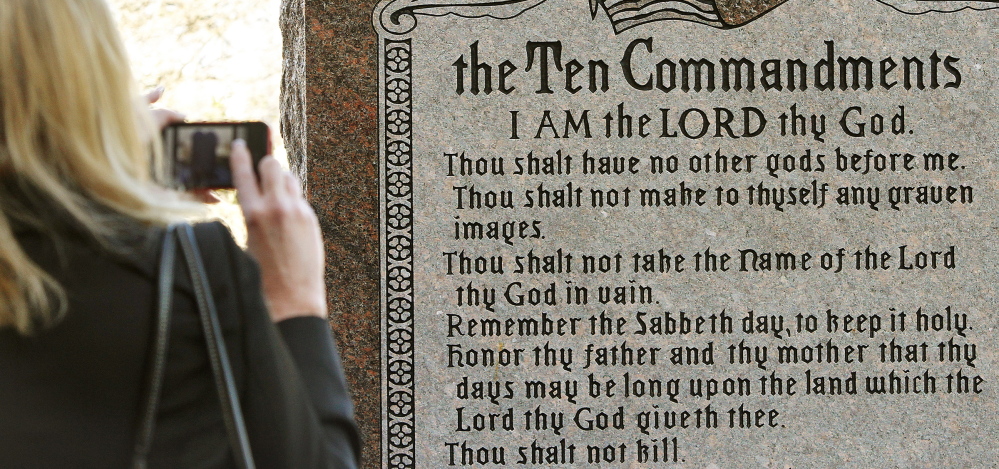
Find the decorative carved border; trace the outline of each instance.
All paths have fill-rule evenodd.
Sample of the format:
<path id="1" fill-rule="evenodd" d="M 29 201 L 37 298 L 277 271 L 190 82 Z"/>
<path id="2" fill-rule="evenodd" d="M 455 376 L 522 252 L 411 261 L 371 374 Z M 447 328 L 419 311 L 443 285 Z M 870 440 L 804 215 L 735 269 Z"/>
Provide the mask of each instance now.
<path id="1" fill-rule="evenodd" d="M 385 321 L 384 349 L 385 403 L 386 413 L 383 466 L 392 469 L 415 468 L 414 329 L 413 263 L 412 94 L 412 75 L 411 42 L 407 40 L 384 40 L 381 129 L 383 133 L 382 152 L 384 171 L 383 177 L 384 213 L 383 251 L 385 260 L 385 274 L 383 282 Z"/>
<path id="2" fill-rule="evenodd" d="M 413 195 L 413 169 L 412 48 L 411 39 L 401 39 L 416 27 L 418 16 L 432 17 L 450 15 L 466 18 L 488 17 L 498 19 L 513 18 L 541 4 L 547 0 L 383 0 L 374 12 L 374 23 L 380 37 L 393 36 L 398 40 L 382 39 L 380 98 L 380 127 L 382 172 L 380 185 L 383 197 L 381 243 L 383 266 L 382 294 L 383 326 L 383 390 L 382 467 L 390 469 L 412 469 L 416 468 L 414 301 L 413 230 L 414 218 Z M 876 0 L 904 13 L 946 12 L 928 7 L 923 11 L 907 11 L 907 5 L 945 5 L 949 2 L 959 5 L 952 10 L 999 8 L 999 0 Z M 617 33 L 645 22 L 682 19 L 674 17 L 656 17 L 634 24 L 624 24 L 629 18 L 621 19 L 607 6 L 608 0 L 589 0 L 590 12 L 594 19 L 600 7 L 606 11 Z M 613 0 L 611 8 L 628 2 L 624 0 Z M 669 0 L 652 0 L 651 3 L 669 3 Z M 713 21 L 700 22 L 722 28 Z"/>

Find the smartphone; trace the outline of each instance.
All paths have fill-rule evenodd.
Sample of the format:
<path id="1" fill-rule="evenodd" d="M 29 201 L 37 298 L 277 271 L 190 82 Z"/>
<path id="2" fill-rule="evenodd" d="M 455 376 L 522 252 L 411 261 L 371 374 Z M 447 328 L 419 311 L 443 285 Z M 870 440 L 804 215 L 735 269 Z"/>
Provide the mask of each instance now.
<path id="1" fill-rule="evenodd" d="M 271 144 L 268 126 L 262 122 L 195 122 L 171 124 L 163 130 L 164 158 L 168 166 L 167 174 L 172 176 L 173 187 L 187 189 L 223 189 L 234 187 L 229 164 L 232 142 L 237 139 L 244 139 L 253 158 L 253 166 L 255 170 L 260 160 L 271 152 Z"/>

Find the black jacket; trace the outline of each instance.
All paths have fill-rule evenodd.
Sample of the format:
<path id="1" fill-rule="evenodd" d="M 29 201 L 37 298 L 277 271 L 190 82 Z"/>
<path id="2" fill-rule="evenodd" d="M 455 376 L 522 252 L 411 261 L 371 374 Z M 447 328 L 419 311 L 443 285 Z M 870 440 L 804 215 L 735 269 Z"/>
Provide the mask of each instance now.
<path id="1" fill-rule="evenodd" d="M 26 338 L 9 329 L 0 330 L 0 467 L 9 468 L 126 468 L 131 463 L 155 315 L 155 283 L 161 235 L 153 232 L 110 250 L 71 232 L 21 229 L 16 237 L 28 254 L 65 287 L 69 302 L 68 313 L 56 326 Z M 208 275 L 238 387 L 254 457 L 259 468 L 356 467 L 360 440 L 341 366 L 327 323 L 321 318 L 294 318 L 275 325 L 269 319 L 262 296 L 257 265 L 234 242 L 221 223 L 197 225 L 195 230 Z M 195 468 L 231 467 L 232 461 L 189 279 L 182 260 L 178 259 L 168 360 L 150 464 L 154 467 Z"/>

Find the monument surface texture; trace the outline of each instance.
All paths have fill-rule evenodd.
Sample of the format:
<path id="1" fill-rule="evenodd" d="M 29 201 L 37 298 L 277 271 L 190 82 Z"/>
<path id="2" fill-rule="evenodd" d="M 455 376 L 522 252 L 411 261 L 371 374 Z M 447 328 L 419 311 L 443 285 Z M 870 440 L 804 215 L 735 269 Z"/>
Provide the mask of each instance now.
<path id="1" fill-rule="evenodd" d="M 313 70 L 321 67 L 323 19 L 342 18 L 306 1 L 308 188 L 318 202 L 341 196 L 341 205 L 324 210 L 376 210 L 380 287 L 368 276 L 356 294 L 367 325 L 337 327 L 339 338 L 373 333 L 370 309 L 379 296 L 381 350 L 346 344 L 353 377 L 369 439 L 368 467 L 719 467 L 996 467 L 999 463 L 997 251 L 999 113 L 997 109 L 999 4 L 993 1 L 844 0 L 835 2 L 714 0 L 386 0 L 369 10 L 377 35 L 342 48 L 356 75 L 336 80 L 337 93 L 325 93 Z M 311 123 L 345 111 L 373 134 L 357 137 L 377 149 L 377 191 L 322 187 L 341 165 L 322 127 Z M 361 78 L 377 86 L 378 102 L 330 99 Z M 334 244 L 356 245 L 327 213 Z M 380 402 L 358 385 L 381 379 Z M 345 286 L 333 301 L 352 305 Z"/>

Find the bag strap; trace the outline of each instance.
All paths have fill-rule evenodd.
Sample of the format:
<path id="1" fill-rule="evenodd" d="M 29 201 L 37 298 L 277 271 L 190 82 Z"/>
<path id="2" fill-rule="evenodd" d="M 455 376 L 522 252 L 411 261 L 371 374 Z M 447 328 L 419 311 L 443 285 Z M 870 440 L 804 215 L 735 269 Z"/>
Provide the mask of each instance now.
<path id="1" fill-rule="evenodd" d="M 207 279 L 207 275 L 192 227 L 188 223 L 178 227 L 178 238 L 191 276 L 214 378 L 231 447 L 238 467 L 250 469 L 255 468 L 245 423 L 240 406 L 234 377 L 222 334 L 215 305 Z"/>
<path id="2" fill-rule="evenodd" d="M 147 394 L 143 406 L 133 458 L 133 469 L 146 469 L 154 433 L 156 413 L 159 403 L 165 369 L 169 336 L 174 274 L 178 238 L 191 277 L 210 362 L 229 441 L 238 467 L 249 469 L 255 468 L 232 371 L 202 259 L 198 250 L 192 227 L 187 223 L 169 225 L 166 229 L 162 244 L 157 286 L 158 290 L 156 332 L 147 372 Z"/>
<path id="3" fill-rule="evenodd" d="M 169 225 L 166 229 L 163 239 L 159 265 L 157 307 L 158 311 L 155 338 L 153 344 L 153 352 L 150 356 L 147 375 L 147 395 L 142 407 L 142 417 L 137 434 L 137 440 L 133 457 L 133 468 L 138 469 L 146 469 L 147 459 L 151 448 L 156 412 L 159 402 L 166 362 L 167 346 L 169 338 L 170 321 L 176 248 L 174 233 L 176 225 Z"/>

